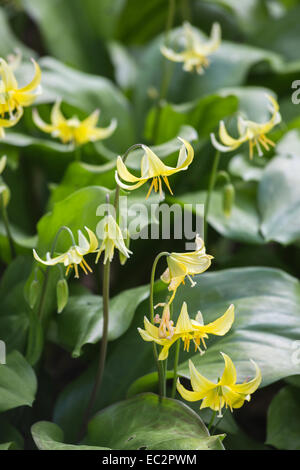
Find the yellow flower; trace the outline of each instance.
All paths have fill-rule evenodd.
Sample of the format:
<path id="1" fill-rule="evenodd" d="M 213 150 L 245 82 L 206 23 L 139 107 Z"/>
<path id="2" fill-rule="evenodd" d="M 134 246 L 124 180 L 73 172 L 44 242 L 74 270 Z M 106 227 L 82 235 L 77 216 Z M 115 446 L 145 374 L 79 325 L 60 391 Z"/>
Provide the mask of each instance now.
<path id="1" fill-rule="evenodd" d="M 78 265 L 82 268 L 85 274 L 88 274 L 88 271 L 92 273 L 92 270 L 83 257 L 89 253 L 96 252 L 98 245 L 98 241 L 94 233 L 89 229 L 85 227 L 89 237 L 89 242 L 79 229 L 78 231 L 78 245 L 73 245 L 64 253 L 51 259 L 50 253 L 46 253 L 46 260 L 42 260 L 37 254 L 35 250 L 33 250 L 33 254 L 35 259 L 39 262 L 45 265 L 49 266 L 53 266 L 60 263 L 64 264 L 66 268 L 66 276 L 70 269 L 74 267 L 75 273 L 75 278 L 79 278 L 78 269 Z"/>
<path id="2" fill-rule="evenodd" d="M 44 132 L 49 133 L 54 137 L 58 137 L 63 143 L 73 143 L 77 145 L 81 145 L 90 142 L 94 142 L 98 140 L 102 140 L 108 138 L 115 131 L 117 124 L 117 120 L 113 119 L 107 128 L 97 128 L 96 126 L 99 116 L 99 110 L 95 110 L 92 114 L 82 121 L 79 120 L 77 116 L 73 116 L 72 118 L 68 119 L 65 118 L 60 110 L 61 102 L 57 100 L 52 109 L 50 119 L 52 124 L 48 124 L 43 121 L 35 108 L 33 111 L 33 118 L 35 125 Z"/>
<path id="3" fill-rule="evenodd" d="M 133 253 L 127 248 L 120 228 L 116 221 L 112 215 L 106 215 L 100 223 L 99 232 L 97 230 L 97 233 L 102 241 L 102 243 L 98 251 L 96 262 L 97 263 L 102 252 L 104 251 L 105 255 L 104 260 L 104 264 L 106 264 L 107 260 L 112 261 L 114 254 L 114 249 L 116 248 L 127 258 L 129 258 L 129 255 Z"/>
<path id="4" fill-rule="evenodd" d="M 183 144 L 180 150 L 176 168 L 174 168 L 165 165 L 155 153 L 147 146 L 143 145 L 144 155 L 141 162 L 141 177 L 137 177 L 128 171 L 120 155 L 117 160 L 117 169 L 115 177 L 117 182 L 120 187 L 126 190 L 133 190 L 138 188 L 144 184 L 150 179 L 153 179 L 147 195 L 147 199 L 154 187 L 155 192 L 159 191 L 162 196 L 162 183 L 160 178 L 162 178 L 169 190 L 171 194 L 173 194 L 168 181 L 168 176 L 187 169 L 193 160 L 194 156 L 194 151 L 189 142 L 184 139 L 179 137 L 179 139 Z M 130 185 L 124 184 L 120 179 L 120 178 L 127 182 L 135 184 Z"/>
<path id="5" fill-rule="evenodd" d="M 161 46 L 161 51 L 164 56 L 170 60 L 176 62 L 183 62 L 183 70 L 190 72 L 195 68 L 200 75 L 204 72 L 204 68 L 209 66 L 209 61 L 207 57 L 217 50 L 221 42 L 221 31 L 219 23 L 214 23 L 212 27 L 210 39 L 205 42 L 201 40 L 195 29 L 186 21 L 183 26 L 184 32 L 185 49 L 181 52 L 177 52 L 165 46 Z"/>
<path id="6" fill-rule="evenodd" d="M 151 324 L 148 319 L 144 316 L 144 325 L 145 329 L 138 328 L 139 333 L 144 340 L 150 342 L 154 342 L 162 347 L 159 357 L 159 360 L 163 360 L 168 357 L 169 349 L 177 340 L 181 339 L 184 344 L 184 350 L 189 351 L 190 342 L 193 341 L 196 350 L 198 349 L 202 354 L 203 352 L 200 348 L 200 341 L 202 341 L 206 349 L 206 346 L 204 340 L 208 338 L 208 334 L 222 336 L 227 333 L 231 327 L 234 320 L 234 306 L 232 305 L 228 308 L 224 315 L 213 322 L 206 325 L 200 324 L 203 323 L 196 320 L 191 320 L 188 314 L 186 301 L 184 302 L 179 316 L 175 328 L 171 325 L 166 333 L 169 336 L 163 337 L 164 330 Z M 167 311 L 164 308 L 164 315 Z"/>
<path id="7" fill-rule="evenodd" d="M 21 118 L 23 114 L 23 109 L 20 107 L 19 106 L 15 115 L 10 115 L 12 116 L 8 119 L 0 118 L 0 139 L 4 138 L 5 136 L 5 130 L 3 129 L 15 126 Z M 0 108 L 1 106 L 1 99 L 0 101 Z"/>
<path id="8" fill-rule="evenodd" d="M 167 258 L 168 267 L 161 277 L 162 281 L 169 284 L 168 289 L 174 292 L 169 302 L 171 303 L 175 295 L 177 289 L 180 284 L 184 283 L 185 277 L 188 277 L 193 287 L 196 283 L 192 280 L 190 276 L 202 273 L 210 267 L 212 256 L 206 254 L 205 246 L 203 240 L 196 234 L 195 244 L 196 242 L 196 249 L 194 252 L 180 253 L 171 253 Z"/>
<path id="9" fill-rule="evenodd" d="M 4 113 L 8 113 L 12 116 L 15 108 L 19 114 L 20 108 L 30 106 L 35 100 L 37 95 L 41 93 L 40 85 L 41 77 L 41 71 L 39 66 L 36 61 L 32 59 L 34 65 L 35 71 L 34 77 L 30 83 L 22 88 L 18 88 L 18 84 L 13 71 L 14 67 L 8 64 L 4 59 L 0 58 L 0 74 L 1 78 L 0 87 L 0 113 L 3 117 Z"/>
<path id="10" fill-rule="evenodd" d="M 219 417 L 222 417 L 221 411 L 224 406 L 229 407 L 231 411 L 235 408 L 239 408 L 243 405 L 245 400 L 250 401 L 250 395 L 256 391 L 260 384 L 262 379 L 260 370 L 256 363 L 252 361 L 256 371 L 255 377 L 250 381 L 239 384 L 236 383 L 237 379 L 236 369 L 231 359 L 226 354 L 221 353 L 225 362 L 225 367 L 222 376 L 217 383 L 212 382 L 200 374 L 190 359 L 189 364 L 191 384 L 193 391 L 189 391 L 182 386 L 178 379 L 177 386 L 177 390 L 184 399 L 188 401 L 196 401 L 203 400 L 200 409 L 208 407 L 215 411 L 219 411 Z"/>
<path id="11" fill-rule="evenodd" d="M 222 120 L 220 123 L 219 128 L 219 136 L 221 143 L 219 143 L 213 133 L 211 135 L 212 145 L 218 150 L 222 152 L 228 152 L 236 149 L 246 142 L 249 141 L 249 151 L 250 159 L 253 159 L 253 147 L 256 146 L 259 156 L 264 155 L 260 145 L 267 151 L 271 148 L 269 146 L 274 147 L 275 143 L 266 136 L 273 128 L 276 125 L 281 122 L 281 116 L 279 112 L 279 106 L 276 100 L 270 95 L 266 95 L 268 99 L 271 103 L 270 110 L 272 114 L 270 120 L 264 123 L 258 123 L 248 120 L 244 120 L 240 115 L 238 119 L 238 130 L 239 136 L 238 138 L 234 138 L 229 135 Z"/>

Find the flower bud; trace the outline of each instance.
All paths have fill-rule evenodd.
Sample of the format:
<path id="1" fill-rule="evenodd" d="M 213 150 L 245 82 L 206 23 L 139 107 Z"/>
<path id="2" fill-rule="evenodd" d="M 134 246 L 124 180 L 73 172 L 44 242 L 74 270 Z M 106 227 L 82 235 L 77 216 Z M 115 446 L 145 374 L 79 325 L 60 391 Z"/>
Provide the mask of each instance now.
<path id="1" fill-rule="evenodd" d="M 69 293 L 68 284 L 66 280 L 64 279 L 60 279 L 57 283 L 56 289 L 57 297 L 57 313 L 61 313 L 65 307 L 68 301 Z"/>
<path id="2" fill-rule="evenodd" d="M 29 304 L 31 309 L 33 309 L 40 295 L 41 289 L 41 283 L 36 279 L 34 279 L 31 283 L 29 289 L 29 294 L 28 298 Z"/>
<path id="3" fill-rule="evenodd" d="M 10 191 L 9 187 L 5 184 L 2 178 L 0 176 L 0 203 L 4 205 L 6 208 L 10 200 Z"/>
<path id="4" fill-rule="evenodd" d="M 228 183 L 224 186 L 223 191 L 223 210 L 226 217 L 230 217 L 235 197 L 235 191 L 234 186 L 230 183 Z"/>

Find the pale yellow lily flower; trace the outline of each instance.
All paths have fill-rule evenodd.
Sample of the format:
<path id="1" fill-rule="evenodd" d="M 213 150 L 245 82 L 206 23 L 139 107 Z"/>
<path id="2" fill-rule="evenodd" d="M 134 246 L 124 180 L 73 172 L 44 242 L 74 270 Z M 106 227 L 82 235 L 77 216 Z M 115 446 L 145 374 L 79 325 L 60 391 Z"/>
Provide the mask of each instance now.
<path id="1" fill-rule="evenodd" d="M 40 83 L 41 81 L 41 71 L 39 66 L 33 58 L 32 60 L 35 70 L 35 74 L 31 82 L 27 85 L 21 88 L 18 88 L 18 83 L 13 72 L 14 66 L 9 65 L 4 59 L 0 58 L 0 75 L 1 79 L 0 86 L 0 114 L 5 116 L 5 113 L 9 113 L 12 118 L 15 108 L 18 113 L 20 108 L 30 106 L 36 99 L 37 95 L 41 93 Z"/>
<path id="2" fill-rule="evenodd" d="M 145 329 L 138 328 L 139 333 L 144 340 L 150 342 L 154 342 L 162 347 L 159 357 L 159 360 L 165 360 L 168 356 L 170 347 L 178 340 L 181 339 L 184 344 L 184 350 L 189 351 L 190 341 L 194 342 L 195 350 L 199 349 L 200 353 L 204 353 L 200 348 L 200 341 L 204 343 L 204 348 L 206 348 L 204 340 L 207 339 L 209 334 L 221 336 L 227 333 L 231 327 L 234 320 L 234 307 L 232 304 L 223 315 L 213 322 L 206 325 L 196 320 L 191 320 L 188 313 L 186 301 L 184 302 L 181 309 L 175 328 L 173 328 L 173 323 L 168 329 L 166 333 L 168 337 L 163 337 L 163 330 L 159 327 L 154 326 L 145 316 L 144 319 L 144 325 Z M 199 319 L 199 315 L 195 318 Z"/>
<path id="3" fill-rule="evenodd" d="M 226 129 L 224 122 L 220 120 L 219 131 L 219 136 L 221 143 L 219 143 L 213 133 L 211 135 L 211 140 L 214 147 L 221 152 L 229 152 L 235 150 L 245 142 L 249 142 L 249 155 L 251 160 L 253 157 L 253 148 L 256 147 L 259 156 L 263 156 L 263 152 L 261 146 L 267 151 L 269 151 L 270 147 L 274 147 L 275 143 L 266 136 L 274 127 L 281 122 L 281 116 L 279 112 L 279 106 L 276 100 L 270 95 L 266 95 L 271 104 L 270 109 L 272 115 L 269 121 L 262 123 L 258 123 L 248 120 L 244 120 L 240 115 L 238 119 L 238 130 L 239 136 L 238 138 L 234 138 L 229 135 Z"/>
<path id="4" fill-rule="evenodd" d="M 203 400 L 200 409 L 208 407 L 215 411 L 219 412 L 218 416 L 222 417 L 221 411 L 224 406 L 229 407 L 231 411 L 235 408 L 239 408 L 244 404 L 245 400 L 250 401 L 250 395 L 256 391 L 260 384 L 262 379 L 260 369 L 254 361 L 251 361 L 255 368 L 256 374 L 252 380 L 237 385 L 237 375 L 235 367 L 229 356 L 224 353 L 221 353 L 225 362 L 223 374 L 217 383 L 212 382 L 199 373 L 191 360 L 189 361 L 190 377 L 193 391 L 190 391 L 183 387 L 178 378 L 177 386 L 177 390 L 184 399 L 188 401 L 196 401 Z"/>
<path id="5" fill-rule="evenodd" d="M 205 42 L 200 38 L 196 30 L 187 22 L 185 22 L 183 27 L 184 33 L 185 49 L 180 52 L 176 52 L 172 49 L 163 45 L 161 49 L 162 54 L 168 59 L 175 62 L 183 62 L 183 70 L 191 72 L 195 69 L 200 74 L 204 73 L 204 68 L 209 66 L 209 62 L 208 57 L 219 48 L 221 41 L 221 29 L 219 23 L 214 23 L 212 27 L 210 39 Z"/>
<path id="6" fill-rule="evenodd" d="M 196 242 L 196 249 L 194 252 L 180 253 L 171 253 L 167 258 L 168 267 L 161 277 L 162 281 L 169 284 L 168 291 L 174 291 L 169 303 L 171 303 L 175 295 L 177 289 L 180 284 L 185 282 L 185 276 L 190 280 L 192 287 L 196 284 L 190 276 L 202 273 L 210 267 L 213 257 L 207 254 L 203 240 L 196 234 L 195 244 Z"/>
<path id="7" fill-rule="evenodd" d="M 46 253 L 46 260 L 42 260 L 38 255 L 34 249 L 33 254 L 35 259 L 39 262 L 45 265 L 49 266 L 53 266 L 60 263 L 64 264 L 66 268 L 66 276 L 70 269 L 74 267 L 75 274 L 75 278 L 79 278 L 78 267 L 79 266 L 82 268 L 85 274 L 88 274 L 88 271 L 92 273 L 92 270 L 84 258 L 88 253 L 96 252 L 98 246 L 98 242 L 97 238 L 93 232 L 89 228 L 85 227 L 89 237 L 89 240 L 84 236 L 80 230 L 78 230 L 78 245 L 73 245 L 64 253 L 51 259 L 50 253 Z"/>
<path id="8" fill-rule="evenodd" d="M 82 121 L 79 120 L 77 116 L 67 119 L 64 117 L 60 109 L 61 102 L 57 100 L 52 109 L 50 119 L 52 124 L 48 124 L 43 121 L 35 108 L 33 111 L 33 120 L 37 127 L 46 133 L 50 133 L 53 137 L 57 137 L 64 143 L 73 143 L 77 145 L 82 145 L 88 142 L 93 142 L 110 137 L 117 127 L 117 123 L 116 119 L 112 119 L 110 125 L 105 128 L 100 128 L 96 127 L 100 112 L 99 110 L 95 110 L 92 114 Z"/>
<path id="9" fill-rule="evenodd" d="M 102 243 L 98 251 L 96 262 L 97 263 L 102 252 L 106 253 L 105 254 L 104 259 L 104 264 L 106 264 L 107 260 L 112 261 L 114 254 L 114 250 L 115 248 L 127 258 L 129 258 L 129 255 L 133 253 L 126 246 L 122 232 L 114 217 L 111 215 L 106 215 L 102 220 L 97 228 L 97 233 L 102 241 Z"/>
<path id="10" fill-rule="evenodd" d="M 149 179 L 153 179 L 146 198 L 148 198 L 153 188 L 155 192 L 159 191 L 162 196 L 162 186 L 161 177 L 172 195 L 173 194 L 168 181 L 168 176 L 172 175 L 180 171 L 186 170 L 193 160 L 194 156 L 194 152 L 193 148 L 188 141 L 182 138 L 178 137 L 183 144 L 180 150 L 176 168 L 165 165 L 155 153 L 148 147 L 144 145 L 142 147 L 144 151 L 144 155 L 141 161 L 141 176 L 138 177 L 129 172 L 120 155 L 117 160 L 117 170 L 115 176 L 117 184 L 122 188 L 126 190 L 134 190 L 145 184 Z M 125 181 L 133 184 L 129 185 L 122 182 L 120 178 Z"/>

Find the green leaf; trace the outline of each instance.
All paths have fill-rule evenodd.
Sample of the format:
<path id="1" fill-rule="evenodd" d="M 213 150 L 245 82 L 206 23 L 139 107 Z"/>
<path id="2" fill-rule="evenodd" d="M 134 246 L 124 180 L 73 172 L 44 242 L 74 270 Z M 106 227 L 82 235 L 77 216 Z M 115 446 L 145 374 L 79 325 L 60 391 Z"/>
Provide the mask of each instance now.
<path id="1" fill-rule="evenodd" d="M 223 337 L 213 338 L 209 340 L 207 352 L 202 356 L 196 354 L 191 357 L 195 365 L 203 375 L 215 381 L 222 372 L 224 363 L 220 351 L 224 352 L 230 356 L 235 364 L 241 381 L 248 377 L 253 375 L 253 368 L 248 359 L 252 359 L 260 366 L 262 374 L 262 387 L 286 377 L 299 373 L 299 366 L 296 362 L 291 360 L 295 338 L 299 338 L 300 330 L 299 326 L 300 304 L 300 286 L 298 280 L 281 271 L 267 268 L 243 268 L 227 270 L 196 276 L 197 285 L 192 289 L 188 286 L 182 286 L 176 295 L 174 309 L 178 312 L 183 300 L 187 301 L 189 314 L 193 317 L 199 309 L 202 313 L 205 323 L 209 323 L 226 310 L 232 302 L 235 306 L 235 319 L 232 329 Z M 189 376 L 188 362 L 185 354 L 178 371 L 183 375 Z"/>
<path id="2" fill-rule="evenodd" d="M 242 178 L 245 181 L 260 181 L 266 164 L 266 160 L 262 157 L 253 158 L 253 160 L 250 160 L 248 155 L 236 154 L 230 161 L 228 169 L 232 175 Z"/>
<path id="3" fill-rule="evenodd" d="M 276 241 L 286 245 L 300 239 L 300 188 L 298 178 L 300 171 L 300 158 L 298 154 L 285 157 L 275 157 L 266 168 L 264 172 L 259 186 L 258 195 L 259 210 L 262 218 L 261 231 L 266 241 Z"/>
<path id="4" fill-rule="evenodd" d="M 39 450 L 110 450 L 105 447 L 92 446 L 86 445 L 76 445 L 68 444 L 64 443 L 64 435 L 62 430 L 56 424 L 49 422 L 45 421 L 41 421 L 34 424 L 31 428 L 32 436 L 36 445 Z"/>
<path id="5" fill-rule="evenodd" d="M 22 436 L 17 429 L 10 424 L 2 415 L 0 418 L 0 443 L 1 441 L 0 448 L 2 450 L 20 450 L 24 448 L 24 440 Z"/>
<path id="6" fill-rule="evenodd" d="M 235 198 L 231 213 L 229 217 L 224 214 L 223 203 L 223 194 L 222 187 L 212 192 L 210 210 L 208 216 L 208 222 L 213 228 L 223 236 L 246 243 L 259 244 L 264 243 L 264 240 L 260 233 L 260 218 L 256 204 L 256 197 L 257 187 L 255 183 L 235 183 Z M 206 192 L 202 191 L 194 193 L 187 193 L 179 198 L 168 198 L 168 202 L 176 202 L 182 204 L 192 204 L 194 212 L 203 218 L 203 213 L 201 204 L 205 204 L 206 198 Z M 197 211 L 197 204 L 199 206 Z"/>
<path id="7" fill-rule="evenodd" d="M 60 343 L 72 351 L 72 357 L 79 357 L 82 353 L 82 348 L 86 343 L 95 344 L 102 338 L 103 316 L 103 308 L 102 297 L 94 295 L 82 295 L 80 296 L 71 296 L 67 306 L 61 315 L 57 318 L 58 338 Z M 137 306 L 148 296 L 149 286 L 143 286 L 124 291 L 111 299 L 109 311 L 109 320 L 108 340 L 113 341 L 120 337 L 129 328 Z"/>
<path id="8" fill-rule="evenodd" d="M 272 401 L 268 411 L 267 432 L 267 444 L 271 445 L 282 450 L 300 450 L 300 430 L 299 426 L 300 418 L 300 407 L 299 388 L 288 386 L 281 389 Z"/>
<path id="9" fill-rule="evenodd" d="M 116 404 L 98 413 L 89 423 L 86 442 L 95 445 L 101 442 L 113 449 L 126 450 L 140 449 L 155 450 L 219 450 L 223 449 L 221 442 L 223 436 L 210 436 L 205 426 L 199 417 L 188 407 L 178 401 L 166 398 L 161 401 L 157 395 L 151 394 L 144 394 Z"/>
<path id="10" fill-rule="evenodd" d="M 15 351 L 7 355 L 6 364 L 0 365 L 0 412 L 1 412 L 24 405 L 31 406 L 34 400 L 37 387 L 37 383 L 34 371 L 33 370 L 28 363 L 20 353 Z"/>

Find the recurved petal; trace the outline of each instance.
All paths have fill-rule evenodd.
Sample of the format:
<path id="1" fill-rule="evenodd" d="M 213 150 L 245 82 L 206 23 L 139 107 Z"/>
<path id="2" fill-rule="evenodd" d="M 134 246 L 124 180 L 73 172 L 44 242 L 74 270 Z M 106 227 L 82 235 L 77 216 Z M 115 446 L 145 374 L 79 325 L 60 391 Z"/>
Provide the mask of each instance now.
<path id="1" fill-rule="evenodd" d="M 129 191 L 132 190 L 136 189 L 140 187 L 144 184 L 145 184 L 148 179 L 138 178 L 137 177 L 138 182 L 136 184 L 128 185 L 122 182 L 119 177 L 118 172 L 117 170 L 115 173 L 115 179 L 117 183 L 122 189 L 129 190 Z"/>
<path id="2" fill-rule="evenodd" d="M 120 178 L 128 182 L 135 183 L 135 182 L 139 182 L 142 179 L 140 178 L 135 176 L 131 173 L 128 170 L 121 157 L 122 156 L 118 156 L 117 161 L 117 171 Z"/>
<path id="3" fill-rule="evenodd" d="M 17 89 L 18 85 L 15 77 L 13 72 L 11 68 L 4 59 L 0 58 L 0 74 L 6 91 Z"/>
<path id="4" fill-rule="evenodd" d="M 98 240 L 96 236 L 93 231 L 89 229 L 89 228 L 85 226 L 85 230 L 86 230 L 89 236 L 89 252 L 94 252 L 97 250 L 98 246 Z"/>
<path id="5" fill-rule="evenodd" d="M 105 139 L 111 136 L 115 130 L 117 126 L 117 120 L 113 119 L 108 127 L 104 128 L 100 128 L 90 129 L 89 135 L 91 141 L 95 141 Z"/>
<path id="6" fill-rule="evenodd" d="M 200 393 L 202 398 L 211 390 L 215 388 L 216 388 L 216 383 L 212 382 L 206 378 L 201 374 L 197 370 L 191 360 L 189 360 L 189 366 L 191 383 L 193 390 L 198 392 Z"/>
<path id="7" fill-rule="evenodd" d="M 33 79 L 29 84 L 24 87 L 19 89 L 19 92 L 30 92 L 34 90 L 40 85 L 41 79 L 41 70 L 37 62 L 33 59 L 31 59 L 34 65 L 35 70 L 35 74 Z"/>
<path id="8" fill-rule="evenodd" d="M 231 386 L 235 384 L 237 379 L 237 376 L 235 367 L 232 361 L 228 355 L 222 352 L 220 353 L 222 354 L 225 364 L 224 370 L 219 384 L 227 386 Z"/>
<path id="9" fill-rule="evenodd" d="M 183 62 L 184 60 L 184 54 L 182 53 L 177 53 L 171 49 L 163 45 L 162 45 L 160 49 L 162 54 L 168 59 L 174 62 Z"/>
<path id="10" fill-rule="evenodd" d="M 213 322 L 210 323 L 206 325 L 202 326 L 199 327 L 194 325 L 195 329 L 208 334 L 212 334 L 216 335 L 221 336 L 225 335 L 228 332 L 232 325 L 234 320 L 234 306 L 232 303 L 230 306 L 224 314 L 219 318 Z"/>
<path id="11" fill-rule="evenodd" d="M 226 146 L 233 147 L 238 146 L 242 143 L 243 139 L 236 139 L 231 137 L 228 133 L 226 129 L 224 121 L 220 121 L 219 130 L 219 137 L 222 143 L 226 145 Z"/>
<path id="12" fill-rule="evenodd" d="M 179 156 L 176 168 L 177 170 L 181 170 L 186 168 L 192 163 L 194 156 L 194 150 L 191 144 L 186 140 L 180 137 L 177 138 L 183 143 L 183 145 L 180 150 Z"/>
<path id="13" fill-rule="evenodd" d="M 198 392 L 194 391 L 190 391 L 188 390 L 181 384 L 179 378 L 177 381 L 177 389 L 179 393 L 182 397 L 184 399 L 187 401 L 198 401 L 202 399 L 202 397 Z"/>
<path id="14" fill-rule="evenodd" d="M 219 143 L 216 138 L 214 133 L 211 133 L 210 135 L 212 144 L 215 148 L 221 152 L 229 152 L 235 149 L 236 148 L 235 146 L 229 147 L 226 146 Z"/>
<path id="15" fill-rule="evenodd" d="M 51 133 L 54 131 L 54 127 L 51 125 L 44 122 L 40 116 L 36 108 L 34 108 L 32 113 L 33 121 L 38 128 L 47 133 Z"/>
<path id="16" fill-rule="evenodd" d="M 50 266 L 56 265 L 56 264 L 64 262 L 64 260 L 66 256 L 66 254 L 63 254 L 58 256 L 54 258 L 51 258 L 49 254 L 49 256 L 47 256 L 47 260 L 43 260 L 38 256 L 37 252 L 33 249 L 33 255 L 36 260 L 37 261 L 45 265 Z"/>
<path id="17" fill-rule="evenodd" d="M 60 109 L 61 104 L 61 100 L 57 100 L 52 108 L 51 113 L 51 123 L 52 123 L 54 127 L 58 127 L 59 125 L 67 123 L 66 122 L 66 120 L 62 113 Z"/>
<path id="18" fill-rule="evenodd" d="M 241 393 L 246 395 L 251 394 L 256 391 L 260 384 L 262 379 L 261 371 L 258 365 L 252 360 L 251 361 L 255 368 L 256 372 L 255 376 L 251 381 L 243 383 L 244 384 L 237 384 L 232 386 L 232 390 L 233 390 L 238 393 Z"/>

